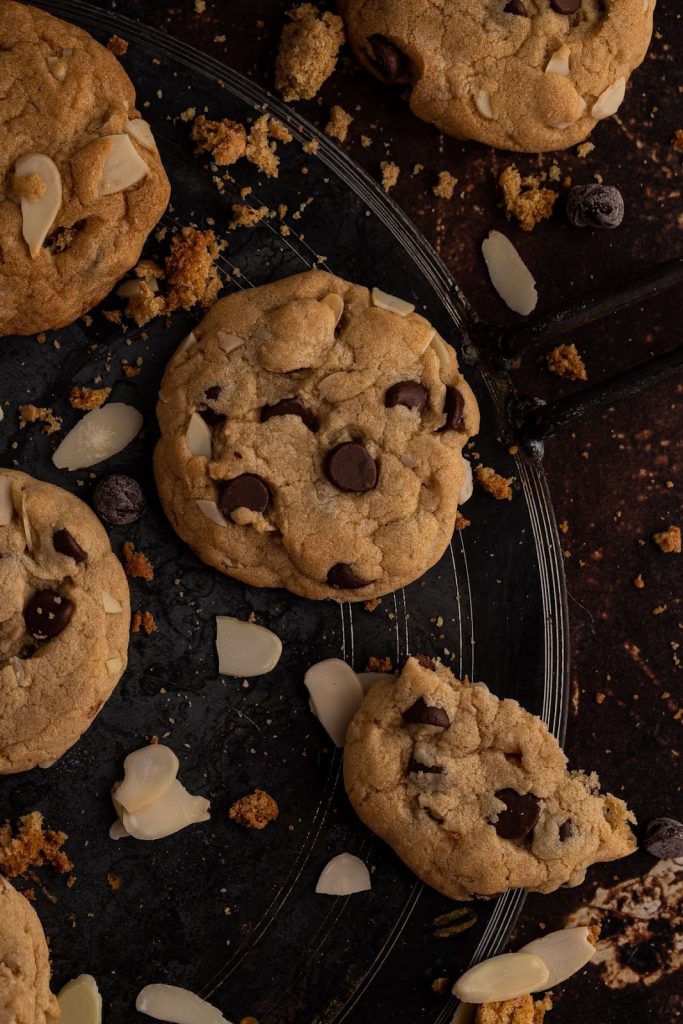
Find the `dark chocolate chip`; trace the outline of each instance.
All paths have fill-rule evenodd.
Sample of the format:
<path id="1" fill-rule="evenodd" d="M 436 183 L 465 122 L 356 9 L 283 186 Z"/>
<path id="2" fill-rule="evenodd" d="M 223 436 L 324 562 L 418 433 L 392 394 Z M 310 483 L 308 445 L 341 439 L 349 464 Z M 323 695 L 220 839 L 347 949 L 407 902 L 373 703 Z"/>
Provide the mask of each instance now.
<path id="1" fill-rule="evenodd" d="M 202 410 L 198 410 L 198 413 L 205 422 L 211 427 L 217 426 L 223 423 L 227 418 L 225 414 L 221 414 L 210 408 L 207 408 Z"/>
<path id="2" fill-rule="evenodd" d="M 219 396 L 221 392 L 221 386 L 215 385 L 211 386 L 205 390 L 205 395 L 206 399 L 211 400 L 216 400 Z"/>
<path id="3" fill-rule="evenodd" d="M 404 82 L 409 80 L 410 76 L 411 64 L 410 58 L 391 41 L 381 34 L 374 34 L 368 38 L 372 50 L 370 57 L 375 67 L 386 81 L 390 83 Z"/>
<path id="4" fill-rule="evenodd" d="M 460 431 L 464 429 L 464 398 L 458 389 L 452 386 L 447 386 L 443 412 L 447 418 L 444 424 L 440 429 L 443 431 L 449 429 Z"/>
<path id="5" fill-rule="evenodd" d="M 235 510 L 239 508 L 246 508 L 259 513 L 265 513 L 270 501 L 270 494 L 266 483 L 258 476 L 254 474 L 244 474 L 226 482 L 223 486 L 218 503 L 220 511 L 227 517 Z"/>
<path id="6" fill-rule="evenodd" d="M 299 418 L 310 431 L 315 432 L 318 427 L 318 422 L 315 416 L 308 410 L 300 399 L 294 397 L 283 399 L 272 405 L 265 405 L 261 411 L 261 422 L 265 422 L 274 417 L 285 416 L 294 416 Z"/>
<path id="7" fill-rule="evenodd" d="M 659 859 L 670 859 L 683 857 L 683 823 L 675 819 L 669 818 L 658 818 L 650 821 L 647 826 L 644 846 L 648 852 Z"/>
<path id="8" fill-rule="evenodd" d="M 531 792 L 523 795 L 512 789 L 503 789 L 495 793 L 496 798 L 505 804 L 506 809 L 498 814 L 498 819 L 494 826 L 498 835 L 502 838 L 510 840 L 520 840 L 524 838 L 531 832 L 539 818 L 540 811 L 539 800 Z"/>
<path id="9" fill-rule="evenodd" d="M 87 554 L 84 549 L 80 546 L 68 530 L 64 528 L 56 531 L 53 535 L 53 546 L 57 552 L 73 559 L 77 563 L 84 563 L 87 559 Z"/>
<path id="10" fill-rule="evenodd" d="M 413 657 L 422 667 L 431 671 L 436 671 L 436 666 L 435 662 L 431 659 L 425 656 L 421 655 L 417 655 Z"/>
<path id="11" fill-rule="evenodd" d="M 127 525 L 141 518 L 146 513 L 146 501 L 142 490 L 137 482 L 130 477 L 122 474 L 114 474 L 102 479 L 96 486 L 93 493 L 93 503 L 95 510 L 102 520 L 112 525 Z"/>
<path id="12" fill-rule="evenodd" d="M 559 838 L 561 842 L 565 842 L 575 836 L 577 831 L 575 824 L 570 818 L 560 825 L 559 830 Z"/>
<path id="13" fill-rule="evenodd" d="M 568 194 L 566 208 L 567 217 L 572 225 L 579 228 L 590 227 L 605 229 L 615 229 L 622 223 L 624 215 L 624 203 L 622 195 L 615 187 L 596 184 L 574 186 Z"/>
<path id="14" fill-rule="evenodd" d="M 358 589 L 367 586 L 369 581 L 363 580 L 355 574 L 349 565 L 344 563 L 336 563 L 329 571 L 327 575 L 327 581 L 330 586 L 340 589 Z"/>
<path id="15" fill-rule="evenodd" d="M 345 492 L 361 493 L 371 490 L 376 486 L 378 475 L 377 465 L 365 447 L 357 442 L 347 442 L 339 445 L 328 453 L 325 466 L 327 476 L 336 487 Z"/>
<path id="16" fill-rule="evenodd" d="M 436 765 L 426 765 L 411 757 L 408 763 L 407 769 L 407 773 L 443 774 L 443 767 Z"/>
<path id="17" fill-rule="evenodd" d="M 527 17 L 528 13 L 523 0 L 509 0 L 504 9 L 504 13 L 508 13 Z"/>
<path id="18" fill-rule="evenodd" d="M 39 590 L 31 597 L 24 611 L 24 617 L 28 631 L 35 639 L 43 641 L 57 636 L 68 624 L 73 614 L 74 604 L 67 598 L 52 590 Z"/>
<path id="19" fill-rule="evenodd" d="M 434 706 L 428 705 L 423 698 L 419 698 L 412 706 L 402 713 L 403 720 L 408 723 L 434 726 L 443 729 L 448 729 L 450 725 L 450 720 L 446 712 L 441 708 Z"/>
<path id="20" fill-rule="evenodd" d="M 550 7 L 557 13 L 567 15 L 573 14 L 577 12 L 581 6 L 582 0 L 550 0 Z"/>
<path id="21" fill-rule="evenodd" d="M 428 389 L 418 381 L 409 380 L 397 383 L 388 389 L 385 395 L 385 407 L 391 408 L 400 405 L 412 410 L 423 411 L 426 407 L 429 395 Z"/>

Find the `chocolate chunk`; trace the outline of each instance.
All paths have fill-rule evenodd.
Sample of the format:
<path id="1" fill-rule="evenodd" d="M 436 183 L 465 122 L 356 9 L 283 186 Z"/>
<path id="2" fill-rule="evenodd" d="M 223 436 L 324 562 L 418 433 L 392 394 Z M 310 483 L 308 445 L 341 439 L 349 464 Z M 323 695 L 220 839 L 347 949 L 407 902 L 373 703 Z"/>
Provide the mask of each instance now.
<path id="1" fill-rule="evenodd" d="M 431 671 L 436 671 L 436 666 L 435 662 L 431 659 L 425 656 L 421 655 L 417 655 L 413 657 L 422 667 Z"/>
<path id="2" fill-rule="evenodd" d="M 464 398 L 458 389 L 452 386 L 447 386 L 443 412 L 446 416 L 446 420 L 444 424 L 439 430 L 443 431 L 450 429 L 460 431 L 464 429 Z"/>
<path id="3" fill-rule="evenodd" d="M 56 531 L 53 535 L 53 545 L 56 551 L 68 557 L 73 558 L 76 563 L 84 563 L 87 559 L 87 553 L 80 546 L 68 530 L 64 528 Z"/>
<path id="4" fill-rule="evenodd" d="M 622 223 L 624 215 L 624 203 L 622 195 L 615 187 L 596 184 L 574 186 L 568 194 L 566 208 L 567 217 L 572 225 L 579 228 L 590 227 L 605 229 L 614 229 Z"/>
<path id="5" fill-rule="evenodd" d="M 61 633 L 68 624 L 73 614 L 74 604 L 67 598 L 52 590 L 39 590 L 31 597 L 24 611 L 24 617 L 28 631 L 35 639 L 43 641 L 54 637 Z"/>
<path id="6" fill-rule="evenodd" d="M 419 382 L 410 380 L 399 382 L 388 389 L 385 395 L 385 407 L 391 408 L 400 405 L 412 410 L 423 411 L 426 407 L 429 395 L 428 389 Z"/>
<path id="7" fill-rule="evenodd" d="M 198 410 L 198 413 L 205 422 L 211 427 L 217 426 L 223 423 L 227 419 L 226 415 L 217 412 L 209 408 Z"/>
<path id="8" fill-rule="evenodd" d="M 560 825 L 559 830 L 559 838 L 561 842 L 564 842 L 575 836 L 577 831 L 575 824 L 570 818 Z"/>
<path id="9" fill-rule="evenodd" d="M 358 589 L 367 586 L 369 582 L 361 579 L 356 575 L 348 564 L 342 563 L 336 563 L 329 571 L 327 575 L 327 581 L 330 586 L 341 589 Z"/>
<path id="10" fill-rule="evenodd" d="M 427 765 L 422 763 L 411 757 L 407 766 L 407 773 L 443 774 L 443 767 L 436 765 Z"/>
<path id="11" fill-rule="evenodd" d="M 527 10 L 522 0 L 509 0 L 504 9 L 504 13 L 509 13 L 521 16 L 528 16 Z"/>
<path id="12" fill-rule="evenodd" d="M 403 720 L 410 724 L 417 724 L 434 726 L 443 729 L 448 729 L 450 725 L 450 720 L 446 712 L 441 708 L 434 706 L 428 705 L 423 698 L 419 698 L 412 706 L 402 713 Z"/>
<path id="13" fill-rule="evenodd" d="M 408 81 L 410 77 L 411 63 L 410 58 L 391 41 L 381 34 L 374 34 L 368 38 L 371 48 L 370 58 L 378 71 L 387 82 L 394 83 Z"/>
<path id="14" fill-rule="evenodd" d="M 376 486 L 378 475 L 377 465 L 365 447 L 357 442 L 347 442 L 339 445 L 328 453 L 325 466 L 326 473 L 331 482 L 342 491 L 356 493 L 367 492 Z"/>
<path id="15" fill-rule="evenodd" d="M 660 859 L 670 859 L 683 857 L 683 823 L 675 819 L 669 818 L 655 818 L 648 823 L 644 845 L 647 852 Z"/>
<path id="16" fill-rule="evenodd" d="M 300 399 L 294 397 L 283 399 L 272 405 L 265 405 L 261 411 L 261 422 L 265 422 L 273 417 L 284 416 L 295 416 L 299 418 L 310 431 L 315 432 L 318 427 L 318 422 L 315 416 L 311 414 Z"/>
<path id="17" fill-rule="evenodd" d="M 122 474 L 114 474 L 102 479 L 96 486 L 93 493 L 93 503 L 95 510 L 102 520 L 112 525 L 127 525 L 141 518 L 146 512 L 146 501 L 142 490 L 137 482 L 130 477 Z"/>
<path id="18" fill-rule="evenodd" d="M 495 797 L 506 805 L 506 809 L 500 813 L 494 827 L 498 835 L 502 838 L 510 840 L 520 840 L 524 838 L 531 832 L 539 818 L 540 811 L 539 800 L 531 792 L 523 795 L 512 789 L 503 789 L 495 793 Z"/>
<path id="19" fill-rule="evenodd" d="M 550 6 L 556 13 L 567 15 L 575 13 L 580 9 L 582 0 L 550 0 Z"/>
<path id="20" fill-rule="evenodd" d="M 221 392 L 221 388 L 218 384 L 213 386 L 211 386 L 205 390 L 205 395 L 206 399 L 211 400 L 216 400 L 219 396 Z"/>
<path id="21" fill-rule="evenodd" d="M 222 514 L 227 517 L 235 510 L 239 508 L 245 508 L 263 514 L 268 507 L 270 500 L 269 490 L 265 482 L 258 476 L 254 474 L 244 474 L 226 482 L 223 486 L 218 503 L 219 508 Z"/>

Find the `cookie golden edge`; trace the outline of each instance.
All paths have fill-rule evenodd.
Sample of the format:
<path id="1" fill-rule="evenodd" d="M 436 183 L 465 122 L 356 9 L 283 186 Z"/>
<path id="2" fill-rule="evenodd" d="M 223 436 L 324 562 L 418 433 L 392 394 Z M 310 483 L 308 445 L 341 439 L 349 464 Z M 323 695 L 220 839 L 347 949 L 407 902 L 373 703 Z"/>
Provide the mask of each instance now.
<path id="1" fill-rule="evenodd" d="M 31 1024 L 52 1024 L 60 1018 L 59 1004 L 50 987 L 50 957 L 44 931 L 37 914 L 26 899 L 0 874 L 0 1024 L 13 1024 L 17 1021 L 25 1021 Z"/>

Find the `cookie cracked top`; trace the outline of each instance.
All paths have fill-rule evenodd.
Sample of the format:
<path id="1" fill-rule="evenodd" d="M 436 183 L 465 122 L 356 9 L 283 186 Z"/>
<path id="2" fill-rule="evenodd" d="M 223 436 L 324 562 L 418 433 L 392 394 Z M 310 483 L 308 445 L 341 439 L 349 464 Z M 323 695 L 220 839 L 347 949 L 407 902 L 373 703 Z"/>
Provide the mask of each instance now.
<path id="1" fill-rule="evenodd" d="M 16 471 L 0 470 L 0 774 L 24 771 L 39 765 L 47 767 L 79 739 L 110 695 L 126 667 L 130 619 L 129 589 L 124 571 L 110 547 L 109 538 L 95 515 L 84 503 L 66 491 Z"/>
<path id="2" fill-rule="evenodd" d="M 0 20 L 0 293 L 0 335 L 33 333 L 65 326 L 101 300 L 125 272 L 137 262 L 145 240 L 167 206 L 170 189 L 150 128 L 135 108 L 135 88 L 114 56 L 84 31 L 31 6 L 4 0 Z"/>
<path id="3" fill-rule="evenodd" d="M 266 286 L 232 295 L 218 302 L 171 359 L 162 382 L 157 411 L 162 434 L 155 453 L 155 473 L 162 502 L 175 531 L 209 564 L 252 585 L 285 588 L 307 597 L 366 600 L 415 580 L 440 558 L 452 535 L 459 495 L 467 474 L 461 448 L 479 426 L 475 397 L 459 372 L 455 352 L 410 305 L 316 270 Z"/>
<path id="4" fill-rule="evenodd" d="M 0 1024 L 50 1024 L 59 1018 L 59 1007 L 56 999 L 50 990 L 50 968 L 48 948 L 42 926 L 36 913 L 26 898 L 14 889 L 8 881 L 0 875 Z"/>
<path id="5" fill-rule="evenodd" d="M 359 61 L 381 80 L 407 85 L 414 114 L 456 137 L 475 140 L 504 149 L 534 152 L 564 149 L 586 139 L 599 120 L 617 112 L 630 74 L 643 60 L 652 35 L 655 0 L 448 0 L 339 0 L 349 39 Z"/>
<path id="6" fill-rule="evenodd" d="M 511 699 L 499 700 L 482 683 L 459 682 L 445 666 L 423 659 L 409 658 L 399 678 L 380 679 L 370 690 L 348 730 L 344 752 L 344 775 L 347 792 L 357 814 L 422 880 L 450 898 L 462 900 L 499 894 L 516 886 L 541 893 L 581 883 L 590 864 L 622 858 L 637 847 L 628 823 L 635 820 L 622 800 L 600 792 L 598 776 L 567 770 L 567 757 L 544 723 Z"/>

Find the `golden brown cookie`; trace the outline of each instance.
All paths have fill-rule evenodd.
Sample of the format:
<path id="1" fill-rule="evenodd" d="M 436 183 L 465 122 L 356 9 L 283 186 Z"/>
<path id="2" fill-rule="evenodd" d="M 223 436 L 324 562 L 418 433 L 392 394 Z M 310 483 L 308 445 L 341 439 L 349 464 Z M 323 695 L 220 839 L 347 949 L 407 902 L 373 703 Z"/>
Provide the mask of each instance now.
<path id="1" fill-rule="evenodd" d="M 59 1018 L 59 1007 L 56 999 L 50 990 L 50 968 L 48 947 L 39 918 L 25 897 L 15 890 L 5 878 L 0 875 L 0 1024 L 49 1024 Z"/>

